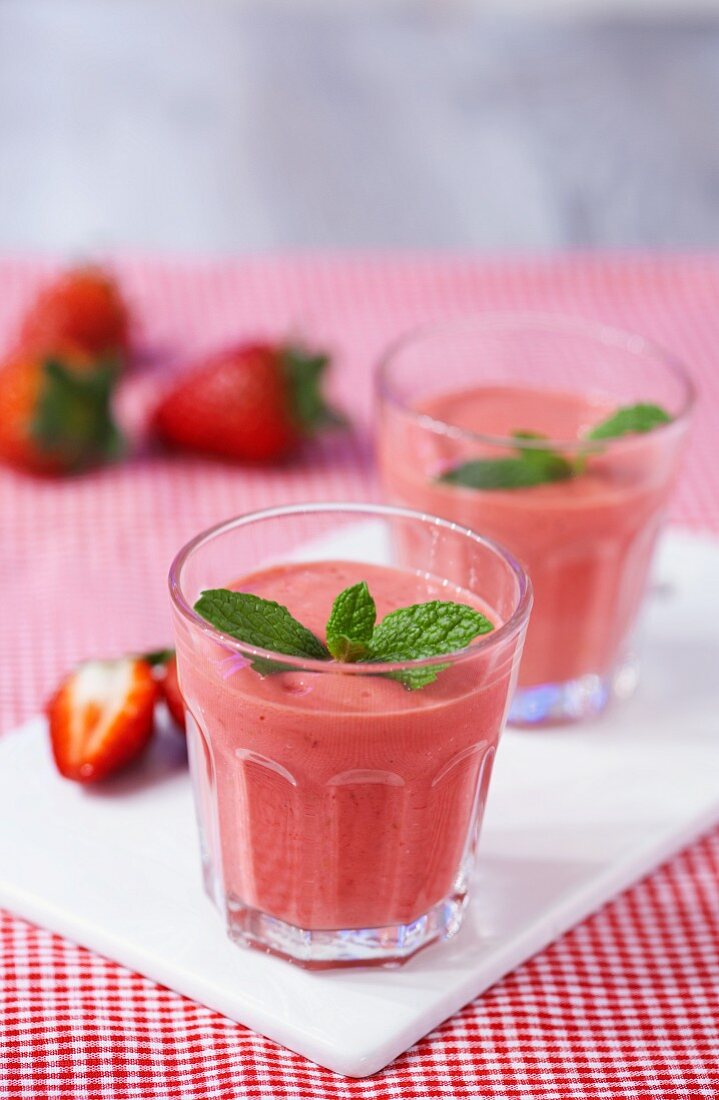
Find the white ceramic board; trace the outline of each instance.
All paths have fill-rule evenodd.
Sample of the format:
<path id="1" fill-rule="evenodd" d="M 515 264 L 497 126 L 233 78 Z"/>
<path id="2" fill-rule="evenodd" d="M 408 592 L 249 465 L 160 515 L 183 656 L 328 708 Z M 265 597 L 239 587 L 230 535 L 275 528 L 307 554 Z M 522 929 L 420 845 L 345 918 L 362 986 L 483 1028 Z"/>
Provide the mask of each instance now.
<path id="1" fill-rule="evenodd" d="M 377 1071 L 459 1008 L 719 818 L 719 542 L 675 531 L 665 538 L 647 617 L 643 679 L 636 697 L 586 728 L 539 732 L 507 731 L 500 747 L 481 844 L 475 896 L 460 934 L 447 944 L 427 949 L 402 969 L 309 973 L 230 943 L 201 888 L 191 795 L 182 744 L 175 731 L 164 730 L 140 771 L 116 779 L 99 793 L 60 780 L 51 763 L 43 718 L 0 740 L 0 905 L 98 951 L 262 1033 L 334 1071 L 360 1077 Z"/>

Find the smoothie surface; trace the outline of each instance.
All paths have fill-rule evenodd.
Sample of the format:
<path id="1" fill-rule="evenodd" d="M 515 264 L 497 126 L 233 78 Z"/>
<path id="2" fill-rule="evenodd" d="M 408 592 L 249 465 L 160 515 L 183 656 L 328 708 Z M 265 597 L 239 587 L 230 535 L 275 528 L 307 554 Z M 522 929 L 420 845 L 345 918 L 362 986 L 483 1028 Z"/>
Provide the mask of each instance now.
<path id="1" fill-rule="evenodd" d="M 551 440 L 568 442 L 580 440 L 593 427 L 616 411 L 616 403 L 577 392 L 513 386 L 486 385 L 444 394 L 422 403 L 418 408 L 420 412 L 470 432 L 498 437 L 511 437 L 516 431 L 530 431 L 540 433 Z"/>

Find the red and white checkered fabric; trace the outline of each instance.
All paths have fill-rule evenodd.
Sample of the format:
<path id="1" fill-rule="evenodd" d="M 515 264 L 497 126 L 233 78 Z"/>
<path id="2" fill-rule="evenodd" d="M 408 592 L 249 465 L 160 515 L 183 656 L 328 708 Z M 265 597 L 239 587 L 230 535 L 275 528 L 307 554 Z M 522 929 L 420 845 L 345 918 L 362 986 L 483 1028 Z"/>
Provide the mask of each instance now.
<path id="1" fill-rule="evenodd" d="M 133 258 L 117 262 L 117 269 L 136 307 L 145 362 L 126 381 L 121 411 L 137 434 L 160 382 L 182 360 L 235 335 L 303 334 L 336 352 L 335 397 L 354 416 L 355 434 L 322 439 L 297 464 L 273 470 L 244 470 L 204 460 L 142 453 L 124 465 L 54 484 L 0 471 L 0 726 L 8 729 L 36 710 L 62 670 L 81 657 L 156 646 L 170 638 L 165 576 L 172 554 L 194 532 L 228 515 L 283 501 L 369 498 L 377 493 L 371 462 L 371 372 L 381 348 L 400 330 L 422 321 L 487 309 L 531 308 L 581 314 L 645 333 L 683 357 L 694 375 L 703 400 L 673 517 L 692 526 L 719 530 L 719 258 L 599 258 L 494 262 L 420 256 L 301 257 L 205 262 Z M 165 1098 L 356 1097 L 366 1100 L 412 1097 L 682 1100 L 719 1097 L 719 832 L 694 846 L 511 975 L 376 1077 L 362 1081 L 342 1079 L 205 1009 L 111 963 L 7 914 L 0 920 L 0 1100 Z M 52 263 L 0 261 L 0 335 L 10 338 L 18 310 Z"/>

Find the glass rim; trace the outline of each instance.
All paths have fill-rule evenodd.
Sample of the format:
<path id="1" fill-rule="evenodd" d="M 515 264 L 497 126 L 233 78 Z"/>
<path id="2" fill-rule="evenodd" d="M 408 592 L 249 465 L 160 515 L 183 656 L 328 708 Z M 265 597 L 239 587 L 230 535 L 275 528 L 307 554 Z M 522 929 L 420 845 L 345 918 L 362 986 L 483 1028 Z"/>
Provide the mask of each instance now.
<path id="1" fill-rule="evenodd" d="M 660 345 L 636 333 L 579 316 L 527 310 L 498 312 L 486 311 L 413 327 L 394 339 L 381 356 L 375 375 L 375 385 L 378 396 L 394 405 L 424 428 L 449 438 L 474 442 L 501 448 L 560 450 L 567 452 L 605 451 L 641 445 L 660 434 L 665 435 L 684 426 L 696 402 L 697 392 L 694 382 L 682 361 Z M 599 343 L 627 351 L 639 358 L 655 361 L 678 381 L 683 391 L 683 399 L 679 411 L 669 423 L 658 425 L 648 433 L 627 435 L 597 440 L 559 439 L 528 439 L 475 432 L 419 411 L 401 397 L 391 383 L 391 366 L 400 352 L 422 340 L 444 333 L 467 331 L 501 332 L 533 327 L 548 332 L 554 331 L 588 337 Z"/>
<path id="2" fill-rule="evenodd" d="M 463 526 L 430 514 L 391 505 L 348 502 L 305 502 L 297 504 L 282 505 L 238 515 L 203 530 L 183 546 L 174 557 L 169 570 L 168 583 L 172 605 L 192 627 L 200 629 L 205 635 L 247 657 L 278 661 L 286 665 L 286 671 L 307 671 L 348 675 L 371 675 L 432 667 L 466 660 L 491 649 L 520 632 L 525 627 L 533 601 L 533 588 L 531 580 L 522 564 L 500 544 Z M 347 513 L 388 519 L 394 517 L 418 521 L 464 536 L 501 558 L 515 576 L 518 586 L 518 597 L 513 612 L 501 626 L 479 637 L 462 649 L 428 658 L 389 662 L 342 662 L 296 657 L 244 643 L 215 627 L 196 612 L 183 593 L 181 581 L 182 569 L 194 553 L 217 537 L 230 531 L 270 519 L 306 515 L 314 512 L 326 514 Z"/>

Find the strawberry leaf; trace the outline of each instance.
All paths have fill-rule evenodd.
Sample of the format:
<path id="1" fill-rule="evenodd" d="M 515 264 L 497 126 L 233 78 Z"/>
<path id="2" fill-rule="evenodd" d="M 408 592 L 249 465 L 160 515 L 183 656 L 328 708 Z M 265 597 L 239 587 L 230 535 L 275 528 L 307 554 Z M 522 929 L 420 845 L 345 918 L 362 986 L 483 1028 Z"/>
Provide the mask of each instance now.
<path id="1" fill-rule="evenodd" d="M 325 402 L 321 389 L 323 378 L 330 361 L 326 354 L 312 354 L 298 347 L 287 347 L 282 350 L 282 364 L 290 391 L 290 407 L 303 435 L 310 435 L 327 428 L 344 426 L 346 422 L 344 417 Z"/>
<path id="2" fill-rule="evenodd" d="M 171 648 L 152 651 L 140 655 L 141 660 L 153 667 L 165 665 L 175 657 L 175 650 Z"/>
<path id="3" fill-rule="evenodd" d="M 117 379 L 117 370 L 114 365 L 106 364 L 82 371 L 69 368 L 59 359 L 49 358 L 44 362 L 41 388 L 30 430 L 31 437 L 41 451 L 59 459 L 67 469 L 80 469 L 94 462 L 118 457 L 123 452 L 123 439 L 114 422 L 111 411 L 111 398 Z"/>

